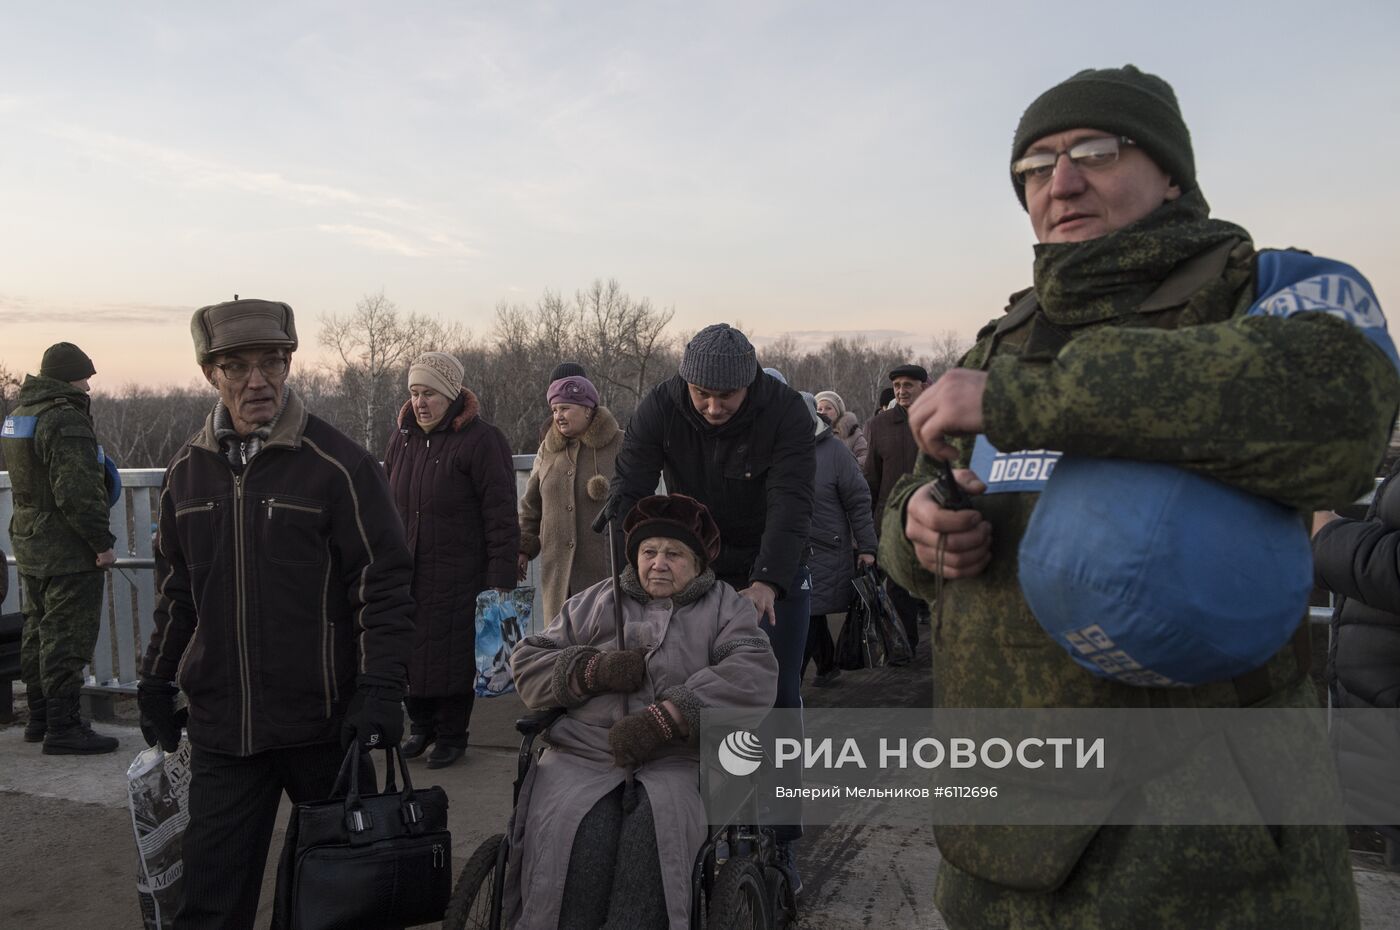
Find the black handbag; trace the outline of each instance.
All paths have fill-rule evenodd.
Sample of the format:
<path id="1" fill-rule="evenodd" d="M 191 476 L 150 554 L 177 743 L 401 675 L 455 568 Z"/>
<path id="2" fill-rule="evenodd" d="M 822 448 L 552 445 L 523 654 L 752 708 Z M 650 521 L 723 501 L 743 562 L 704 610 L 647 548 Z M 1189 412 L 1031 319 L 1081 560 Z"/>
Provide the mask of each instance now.
<path id="1" fill-rule="evenodd" d="M 360 795 L 361 750 L 357 742 L 347 751 L 330 799 L 293 805 L 279 864 L 273 926 L 285 930 L 385 930 L 441 921 L 450 898 L 452 881 L 451 838 L 447 828 L 448 800 L 441 787 L 414 790 L 405 761 L 395 745 L 386 748 L 386 781 L 384 793 Z M 395 758 L 405 786 L 400 793 L 395 782 Z"/>
<path id="2" fill-rule="evenodd" d="M 851 671 L 874 667 L 875 663 L 871 648 L 876 636 L 872 625 L 870 612 L 858 591 L 852 597 L 845 620 L 837 640 L 835 651 L 836 666 L 847 671 Z"/>

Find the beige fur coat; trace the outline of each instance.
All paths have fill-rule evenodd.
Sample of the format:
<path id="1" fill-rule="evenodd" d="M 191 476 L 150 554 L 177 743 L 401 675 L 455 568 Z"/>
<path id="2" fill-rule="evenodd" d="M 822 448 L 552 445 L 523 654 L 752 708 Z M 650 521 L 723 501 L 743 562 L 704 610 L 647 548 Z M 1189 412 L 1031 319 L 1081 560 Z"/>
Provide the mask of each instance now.
<path id="1" fill-rule="evenodd" d="M 519 518 L 521 533 L 520 551 L 532 560 L 539 557 L 541 623 L 547 623 L 557 614 L 568 597 L 609 576 L 606 537 L 593 532 L 590 526 L 605 502 L 624 434 L 609 410 L 601 405 L 586 431 L 578 439 L 566 440 L 553 425 L 539 447 L 520 507 Z"/>

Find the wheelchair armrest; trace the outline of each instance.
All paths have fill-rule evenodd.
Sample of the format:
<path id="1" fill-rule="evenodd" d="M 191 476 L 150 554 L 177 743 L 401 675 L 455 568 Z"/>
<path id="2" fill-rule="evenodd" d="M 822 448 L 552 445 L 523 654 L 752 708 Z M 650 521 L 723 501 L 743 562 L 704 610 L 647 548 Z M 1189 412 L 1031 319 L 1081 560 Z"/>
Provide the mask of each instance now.
<path id="1" fill-rule="evenodd" d="M 560 707 L 553 707 L 531 713 L 517 720 L 514 726 L 522 736 L 534 736 L 546 729 L 567 713 L 567 709 Z"/>

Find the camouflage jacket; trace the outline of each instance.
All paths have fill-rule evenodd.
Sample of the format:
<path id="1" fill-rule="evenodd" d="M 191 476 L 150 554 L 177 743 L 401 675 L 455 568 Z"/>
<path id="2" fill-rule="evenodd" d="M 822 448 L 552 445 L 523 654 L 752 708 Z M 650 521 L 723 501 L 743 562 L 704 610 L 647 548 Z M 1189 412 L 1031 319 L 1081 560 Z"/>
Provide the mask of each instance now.
<path id="1" fill-rule="evenodd" d="M 1032 290 L 1014 295 L 1006 316 L 986 326 L 961 366 L 988 372 L 983 407 L 986 438 L 999 450 L 1042 450 L 1173 463 L 1305 511 L 1349 502 L 1367 490 L 1386 444 L 1400 389 L 1394 364 L 1351 323 L 1323 312 L 1306 312 L 1285 317 L 1246 315 L 1258 301 L 1257 254 L 1247 239 L 1193 257 L 1171 271 L 1131 318 L 1111 317 L 1055 328 L 1057 338 L 1046 340 Z M 949 582 L 942 590 L 941 621 L 935 632 L 935 705 L 949 707 L 1191 707 L 1316 704 L 1305 674 L 1307 657 L 1290 643 L 1242 686 L 1240 680 L 1169 689 L 1133 687 L 1085 671 L 1041 629 L 1021 594 L 1017 579 L 1018 548 L 1039 495 L 1013 492 L 978 496 L 973 504 L 992 525 L 992 561 L 981 576 Z M 939 848 L 959 869 L 1000 886 L 1042 891 L 1060 887 L 1099 828 L 1091 824 L 1075 828 L 939 827 Z M 909 497 L 933 477 L 932 463 L 924 457 L 896 487 L 882 514 L 881 563 L 899 584 L 932 602 L 938 589 L 934 575 L 920 566 L 902 529 Z M 960 466 L 970 464 L 972 444 L 966 441 Z"/>
<path id="2" fill-rule="evenodd" d="M 63 381 L 32 375 L 25 379 L 18 394 L 18 403 L 0 430 L 12 486 L 14 511 L 9 528 L 16 562 L 22 574 L 45 577 L 96 570 L 95 555 L 113 547 L 115 538 L 109 529 L 109 511 L 102 456 L 88 410 L 89 400 L 87 394 Z"/>

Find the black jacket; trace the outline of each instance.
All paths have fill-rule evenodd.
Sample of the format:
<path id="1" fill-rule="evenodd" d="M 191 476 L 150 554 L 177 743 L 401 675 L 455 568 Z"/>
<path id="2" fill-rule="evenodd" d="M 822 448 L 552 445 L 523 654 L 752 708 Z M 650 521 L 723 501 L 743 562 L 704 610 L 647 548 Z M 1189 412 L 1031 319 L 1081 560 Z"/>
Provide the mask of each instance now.
<path id="1" fill-rule="evenodd" d="M 731 420 L 719 427 L 710 426 L 692 406 L 684 379 L 677 375 L 656 386 L 643 399 L 628 426 L 611 487 L 618 524 L 636 501 L 655 492 L 664 468 L 667 492 L 690 495 L 709 507 L 721 531 L 721 554 L 712 566 L 717 576 L 739 590 L 758 580 L 770 584 L 784 597 L 802 564 L 811 520 L 815 466 L 812 419 L 799 393 L 759 371 L 749 388 L 745 402 Z"/>
<path id="2" fill-rule="evenodd" d="M 1378 488 L 1364 520 L 1336 519 L 1318 533 L 1313 544 L 1316 585 L 1339 595 L 1333 615 L 1328 675 L 1334 706 L 1343 708 L 1400 707 L 1400 487 L 1397 483 L 1398 465 Z"/>
<path id="3" fill-rule="evenodd" d="M 211 415 L 203 430 L 177 452 L 162 485 L 156 560 L 155 628 L 142 665 L 142 675 L 176 681 L 189 700 L 191 741 L 202 748 L 231 755 L 249 755 L 269 749 L 338 740 L 346 707 L 358 683 L 403 687 L 412 637 L 411 560 L 383 471 L 369 453 L 318 418 L 310 415 L 293 392 L 267 441 L 254 458 L 236 471 L 215 440 Z"/>

